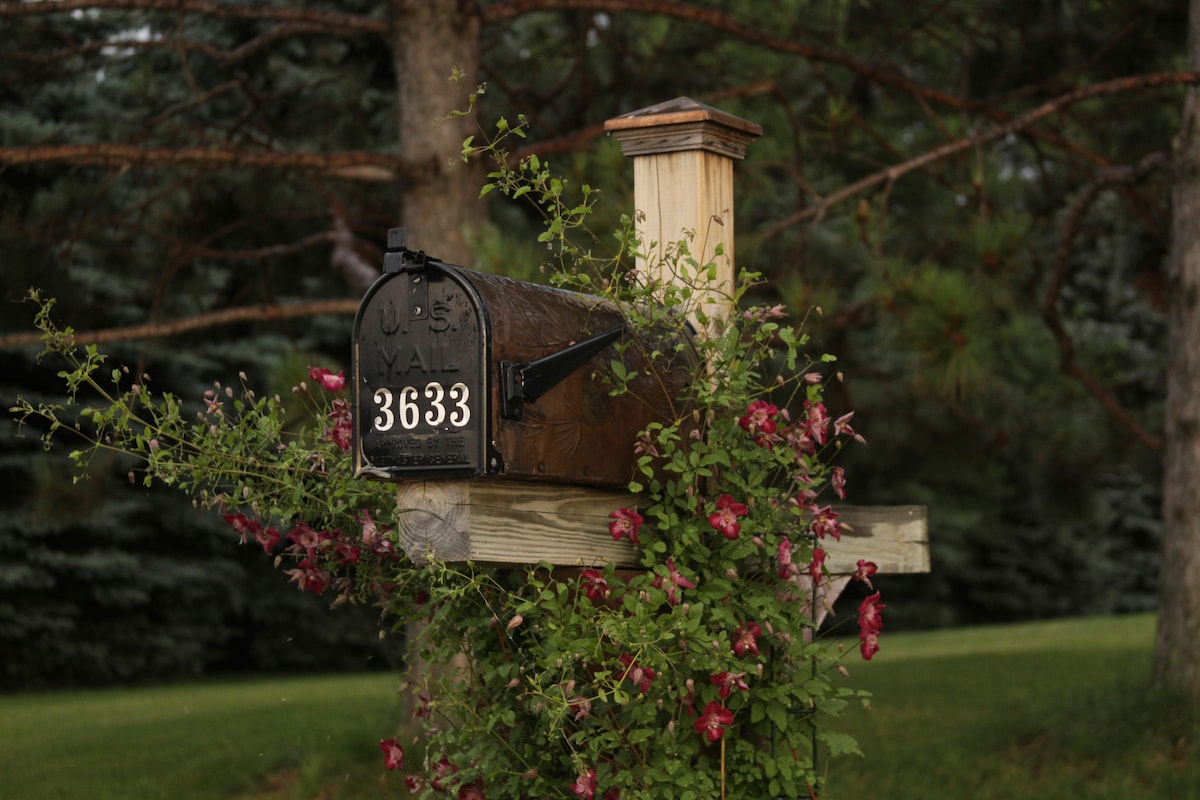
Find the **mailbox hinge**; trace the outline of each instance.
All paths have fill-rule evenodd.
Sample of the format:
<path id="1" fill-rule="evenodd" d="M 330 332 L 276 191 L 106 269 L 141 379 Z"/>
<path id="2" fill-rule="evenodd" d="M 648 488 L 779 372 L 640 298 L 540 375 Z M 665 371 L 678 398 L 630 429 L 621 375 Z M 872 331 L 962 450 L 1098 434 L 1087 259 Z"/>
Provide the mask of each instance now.
<path id="1" fill-rule="evenodd" d="M 621 325 L 582 341 L 570 345 L 562 350 L 532 361 L 517 364 L 507 361 L 500 361 L 501 379 L 501 416 L 506 419 L 522 420 L 524 402 L 535 400 L 622 336 L 626 326 Z"/>

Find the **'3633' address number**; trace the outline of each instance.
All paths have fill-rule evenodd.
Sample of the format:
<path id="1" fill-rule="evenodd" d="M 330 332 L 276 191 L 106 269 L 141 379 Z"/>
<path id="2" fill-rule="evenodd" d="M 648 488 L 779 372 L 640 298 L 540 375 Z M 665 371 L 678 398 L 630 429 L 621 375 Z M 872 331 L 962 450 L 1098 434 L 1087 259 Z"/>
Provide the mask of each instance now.
<path id="1" fill-rule="evenodd" d="M 376 389 L 373 398 L 378 413 L 374 416 L 373 427 L 376 432 L 387 432 L 397 425 L 405 431 L 414 430 L 423 423 L 431 428 L 447 425 L 453 428 L 465 428 L 472 418 L 470 390 L 466 384 L 459 382 L 447 388 L 439 382 L 428 382 L 423 389 L 413 386 L 405 386 L 394 392 L 387 388 Z"/>

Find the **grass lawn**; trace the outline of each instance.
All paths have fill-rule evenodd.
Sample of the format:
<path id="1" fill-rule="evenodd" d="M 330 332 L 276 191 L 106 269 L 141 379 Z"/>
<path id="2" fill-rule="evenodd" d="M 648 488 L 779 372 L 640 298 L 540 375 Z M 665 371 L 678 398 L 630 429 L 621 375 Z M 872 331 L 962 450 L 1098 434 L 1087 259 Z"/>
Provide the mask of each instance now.
<path id="1" fill-rule="evenodd" d="M 826 788 L 830 800 L 869 798 L 937 798 L 941 800 L 1036 800 L 1123 799 L 1200 800 L 1200 710 L 1155 692 L 1150 683 L 1154 617 L 1142 615 L 882 636 L 881 651 L 871 663 L 851 663 L 852 683 L 874 692 L 871 711 L 853 711 L 841 727 L 856 736 L 866 757 L 840 759 L 832 765 Z"/>
<path id="2" fill-rule="evenodd" d="M 907 800 L 1107 800 L 1200 800 L 1200 710 L 1152 692 L 1149 681 L 1153 617 L 1133 616 L 883 636 L 875 661 L 849 660 L 853 684 L 875 692 L 871 711 L 853 707 L 837 728 L 856 734 L 866 756 L 841 758 L 830 764 L 824 800 L 903 798 Z M 377 741 L 392 734 L 398 715 L 394 675 L 369 675 L 262 679 L 128 690 L 0 695 L 0 798 L 11 800 L 373 800 L 407 797 L 400 775 L 386 772 Z"/>
<path id="3" fill-rule="evenodd" d="M 339 798 L 407 797 L 401 779 L 386 772 L 377 742 L 394 731 L 398 714 L 395 675 L 367 675 L 263 679 L 148 688 L 0 696 L 0 797 L 10 800 L 204 800 L 268 796 L 276 798 Z"/>

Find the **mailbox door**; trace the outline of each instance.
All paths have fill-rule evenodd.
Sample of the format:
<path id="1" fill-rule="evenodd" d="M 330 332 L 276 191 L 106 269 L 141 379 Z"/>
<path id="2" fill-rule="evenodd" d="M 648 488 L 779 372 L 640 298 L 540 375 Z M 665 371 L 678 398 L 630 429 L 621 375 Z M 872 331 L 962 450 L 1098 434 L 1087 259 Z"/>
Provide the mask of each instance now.
<path id="1" fill-rule="evenodd" d="M 381 277 L 367 292 L 354 323 L 355 457 L 356 475 L 389 480 L 429 477 L 475 476 L 484 473 L 488 432 L 487 324 L 477 291 L 454 271 L 434 262 L 425 265 L 405 264 Z"/>

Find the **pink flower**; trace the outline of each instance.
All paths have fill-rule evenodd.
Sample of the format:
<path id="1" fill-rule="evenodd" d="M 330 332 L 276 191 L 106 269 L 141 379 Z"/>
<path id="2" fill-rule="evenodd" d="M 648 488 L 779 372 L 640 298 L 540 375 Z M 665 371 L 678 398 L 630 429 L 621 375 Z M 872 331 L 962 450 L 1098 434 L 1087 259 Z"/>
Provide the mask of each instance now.
<path id="1" fill-rule="evenodd" d="M 695 731 L 706 738 L 710 742 L 715 742 L 722 737 L 726 727 L 732 724 L 734 720 L 734 715 L 721 704 L 715 701 L 711 701 L 706 704 L 703 712 L 694 724 Z"/>
<path id="2" fill-rule="evenodd" d="M 864 582 L 869 588 L 874 589 L 870 579 L 877 571 L 877 565 L 873 562 L 860 559 L 857 562 L 857 569 L 851 576 L 854 580 Z"/>
<path id="3" fill-rule="evenodd" d="M 823 576 L 824 564 L 826 557 L 826 551 L 819 547 L 815 547 L 812 552 L 812 558 L 808 567 L 808 572 L 814 584 L 819 584 Z"/>
<path id="4" fill-rule="evenodd" d="M 309 371 L 309 375 L 311 379 L 319 383 L 325 390 L 333 392 L 343 389 L 345 385 L 345 379 L 343 371 L 339 371 L 335 376 L 330 370 L 310 366 Z"/>
<path id="5" fill-rule="evenodd" d="M 748 691 L 749 687 L 744 680 L 745 673 L 732 673 L 726 671 L 711 675 L 711 681 L 713 685 L 718 687 L 718 694 L 720 698 L 724 699 L 729 697 L 734 687 L 742 691 Z"/>
<path id="6" fill-rule="evenodd" d="M 755 655 L 759 654 L 757 643 L 757 639 L 761 634 L 761 628 L 757 623 L 753 622 L 740 624 L 735 640 L 732 645 L 733 652 L 740 657 L 748 651 Z"/>
<path id="7" fill-rule="evenodd" d="M 599 570 L 592 568 L 582 570 L 580 577 L 580 581 L 588 598 L 594 602 L 602 600 L 606 598 L 610 592 L 610 588 Z"/>
<path id="8" fill-rule="evenodd" d="M 833 426 L 835 435 L 844 435 L 849 436 L 861 443 L 865 444 L 865 439 L 861 435 L 856 433 L 849 423 L 855 413 L 852 411 L 834 420 Z"/>
<path id="9" fill-rule="evenodd" d="M 631 543 L 638 544 L 638 533 L 644 519 L 634 508 L 619 508 L 608 515 L 613 521 L 609 523 L 609 530 L 614 540 L 618 541 L 628 534 Z"/>
<path id="10" fill-rule="evenodd" d="M 749 404 L 745 415 L 739 418 L 739 426 L 745 431 L 757 437 L 762 435 L 769 436 L 775 433 L 777 429 L 777 422 L 772 418 L 780 412 L 778 408 L 764 400 L 756 400 Z M 763 444 L 763 440 L 759 439 L 759 445 Z"/>
<path id="11" fill-rule="evenodd" d="M 738 520 L 748 512 L 747 506 L 741 503 L 736 502 L 730 494 L 724 494 L 717 500 L 715 513 L 711 514 L 708 518 L 710 525 L 730 540 L 737 538 L 741 528 Z"/>
<path id="12" fill-rule="evenodd" d="M 389 771 L 403 768 L 405 755 L 403 748 L 398 745 L 395 738 L 380 740 L 380 748 L 383 752 L 385 756 L 385 765 Z"/>
<path id="13" fill-rule="evenodd" d="M 832 488 L 839 499 L 845 500 L 845 470 L 841 467 L 835 467 L 832 471 L 832 475 L 830 480 Z"/>
<path id="14" fill-rule="evenodd" d="M 641 667 L 629 654 L 622 654 L 619 659 L 625 668 L 624 677 L 628 678 L 634 683 L 638 685 L 641 692 L 644 693 L 648 691 L 652 681 L 656 677 L 656 673 L 653 669 Z"/>
<path id="15" fill-rule="evenodd" d="M 597 786 L 597 775 L 594 769 L 589 768 L 585 773 L 579 775 L 572 787 L 572 791 L 583 800 L 593 800 Z"/>

